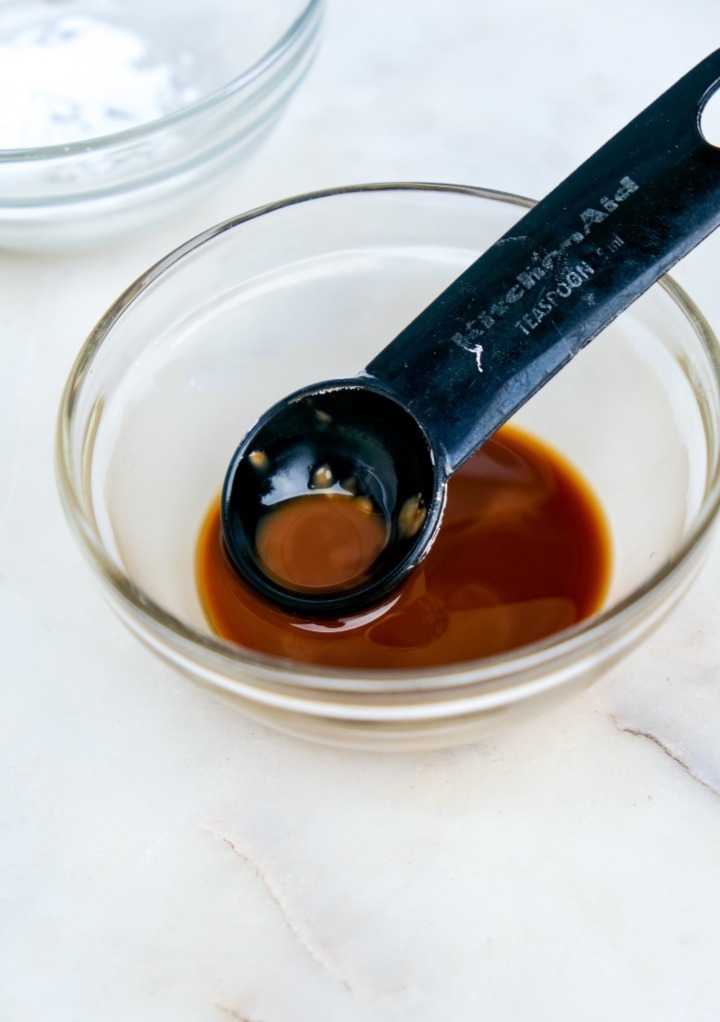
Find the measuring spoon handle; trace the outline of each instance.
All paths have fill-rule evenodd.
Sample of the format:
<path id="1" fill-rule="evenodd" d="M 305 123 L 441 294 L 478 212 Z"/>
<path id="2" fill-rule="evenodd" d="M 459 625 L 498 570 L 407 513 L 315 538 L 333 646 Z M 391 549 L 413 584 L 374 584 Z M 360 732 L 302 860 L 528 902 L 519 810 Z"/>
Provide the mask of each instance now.
<path id="1" fill-rule="evenodd" d="M 452 472 L 571 358 L 664 273 L 720 224 L 720 151 L 701 135 L 700 122 L 703 107 L 720 83 L 720 49 L 678 81 L 535 206 L 371 361 L 365 371 L 381 388 L 402 399 L 436 442 Z"/>

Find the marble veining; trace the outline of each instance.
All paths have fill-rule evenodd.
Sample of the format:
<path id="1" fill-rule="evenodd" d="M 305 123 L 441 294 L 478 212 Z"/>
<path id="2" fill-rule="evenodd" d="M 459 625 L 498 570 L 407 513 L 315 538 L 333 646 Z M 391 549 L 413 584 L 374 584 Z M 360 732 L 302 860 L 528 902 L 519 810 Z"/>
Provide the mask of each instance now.
<path id="1" fill-rule="evenodd" d="M 715 1022 L 720 1016 L 720 629 L 720 541 L 715 536 L 707 565 L 685 599 L 647 642 L 598 684 L 550 714 L 472 746 L 426 753 L 375 755 L 318 747 L 285 737 L 244 719 L 156 659 L 113 617 L 72 540 L 58 504 L 53 473 L 53 433 L 61 388 L 83 338 L 117 295 L 155 260 L 208 225 L 253 206 L 311 189 L 364 181 L 429 180 L 469 183 L 532 195 L 542 194 L 720 41 L 720 8 L 714 0 L 677 4 L 514 0 L 496 6 L 463 0 L 399 2 L 330 0 L 322 51 L 272 139 L 234 179 L 152 234 L 96 251 L 58 257 L 0 252 L 0 470 L 0 685 L 0 1018 L 20 1022 L 224 1022 L 478 1022 Z M 710 238 L 675 273 L 716 327 L 720 324 L 720 236 Z"/>
<path id="2" fill-rule="evenodd" d="M 628 726 L 621 726 L 614 714 L 610 714 L 610 718 L 615 726 L 620 732 L 649 740 L 663 753 L 676 763 L 694 780 L 720 798 L 720 791 L 690 768 L 687 763 L 661 740 L 651 733 Z"/>
<path id="3" fill-rule="evenodd" d="M 337 967 L 332 961 L 327 952 L 308 931 L 307 925 L 299 916 L 297 912 L 288 902 L 287 896 L 281 890 L 277 880 L 270 876 L 254 858 L 240 848 L 238 844 L 225 835 L 207 827 L 199 828 L 225 844 L 242 863 L 249 868 L 262 886 L 277 909 L 284 923 L 313 961 L 330 976 L 342 985 L 348 993 L 352 993 L 351 985 L 340 973 Z"/>

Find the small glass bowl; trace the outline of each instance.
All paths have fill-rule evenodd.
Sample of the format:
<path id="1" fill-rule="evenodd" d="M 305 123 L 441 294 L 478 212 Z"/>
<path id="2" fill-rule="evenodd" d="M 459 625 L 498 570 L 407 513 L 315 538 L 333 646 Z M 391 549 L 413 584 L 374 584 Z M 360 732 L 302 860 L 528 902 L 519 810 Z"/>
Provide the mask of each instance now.
<path id="1" fill-rule="evenodd" d="M 109 239 L 142 229 L 175 212 L 223 172 L 235 170 L 271 129 L 308 66 L 316 48 L 323 0 L 206 0 L 201 4 L 179 4 L 172 10 L 139 0 L 0 0 L 0 242 L 0 246 L 44 250 L 64 249 Z"/>
<path id="2" fill-rule="evenodd" d="M 256 417 L 282 395 L 315 380 L 352 374 L 521 215 L 529 200 L 480 189 L 433 185 L 375 185 L 303 196 L 247 213 L 199 235 L 154 266 L 117 300 L 87 339 L 67 383 L 59 418 L 57 465 L 61 496 L 76 537 L 103 583 L 111 604 L 133 631 L 166 659 L 255 718 L 291 733 L 348 746 L 401 749 L 465 742 L 554 703 L 591 682 L 645 637 L 686 589 L 701 561 L 720 500 L 720 363 L 716 338 L 692 302 L 669 277 L 651 289 L 524 407 L 515 420 L 572 461 L 597 493 L 608 517 L 615 555 L 610 591 L 602 613 L 546 640 L 498 657 L 437 669 L 407 672 L 322 669 L 250 652 L 213 636 L 198 602 L 193 560 L 201 520 L 218 492 L 235 445 Z"/>

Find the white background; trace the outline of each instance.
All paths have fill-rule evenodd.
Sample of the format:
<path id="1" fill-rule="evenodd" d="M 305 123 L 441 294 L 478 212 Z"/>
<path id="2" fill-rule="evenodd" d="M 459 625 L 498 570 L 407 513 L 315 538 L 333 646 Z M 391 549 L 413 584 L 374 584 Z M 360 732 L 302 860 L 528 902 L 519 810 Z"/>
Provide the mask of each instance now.
<path id="1" fill-rule="evenodd" d="M 608 1020 L 713 1022 L 720 1017 L 720 546 L 688 598 L 647 645 L 582 697 L 532 724 L 483 744 L 445 752 L 375 757 L 314 747 L 247 723 L 158 661 L 126 632 L 103 602 L 61 516 L 52 475 L 54 420 L 63 382 L 86 333 L 113 298 L 156 258 L 209 224 L 258 204 L 309 189 L 374 180 L 436 180 L 541 195 L 720 41 L 718 0 L 575 0 L 441 0 L 331 0 L 322 51 L 276 133 L 248 168 L 207 200 L 148 236 L 88 254 L 45 257 L 0 252 L 0 669 L 3 686 L 0 824 L 0 1017 L 15 1022 L 165 1022 L 431 1022 Z M 676 273 L 716 327 L 720 327 L 719 237 L 688 258 Z"/>

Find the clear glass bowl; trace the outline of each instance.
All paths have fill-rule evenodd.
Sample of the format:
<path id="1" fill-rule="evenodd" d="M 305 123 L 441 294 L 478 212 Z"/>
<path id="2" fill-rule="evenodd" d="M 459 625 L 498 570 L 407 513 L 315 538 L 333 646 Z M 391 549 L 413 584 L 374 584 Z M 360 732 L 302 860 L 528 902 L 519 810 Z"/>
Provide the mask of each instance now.
<path id="1" fill-rule="evenodd" d="M 105 240 L 146 227 L 173 212 L 223 172 L 236 169 L 270 130 L 310 63 L 317 41 L 323 0 L 206 0 L 201 4 L 178 4 L 168 18 L 168 8 L 137 0 L 0 0 L 0 235 L 0 246 L 39 249 L 59 249 Z"/>
<path id="2" fill-rule="evenodd" d="M 615 553 L 611 589 L 602 613 L 565 632 L 500 657 L 427 671 L 387 672 L 320 669 L 253 653 L 213 636 L 197 599 L 193 560 L 201 520 L 219 489 L 235 446 L 255 417 L 281 396 L 313 380 L 352 374 L 524 212 L 529 200 L 479 189 L 430 185 L 378 185 L 304 196 L 251 212 L 199 235 L 153 267 L 116 301 L 89 337 L 68 379 L 60 413 L 57 454 L 60 491 L 71 525 L 116 611 L 135 633 L 166 659 L 255 718 L 294 734 L 357 747 L 411 748 L 468 741 L 564 698 L 593 680 L 646 636 L 685 590 L 699 565 L 720 500 L 720 362 L 715 338 L 694 304 L 668 277 L 623 315 L 525 406 L 515 420 L 573 462 L 595 490 L 607 514 Z"/>

